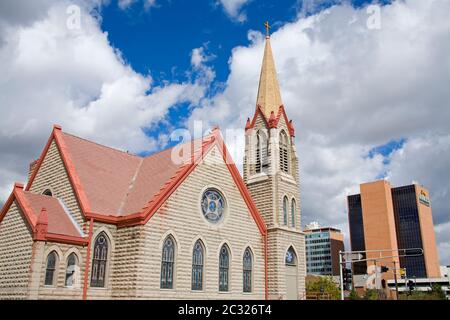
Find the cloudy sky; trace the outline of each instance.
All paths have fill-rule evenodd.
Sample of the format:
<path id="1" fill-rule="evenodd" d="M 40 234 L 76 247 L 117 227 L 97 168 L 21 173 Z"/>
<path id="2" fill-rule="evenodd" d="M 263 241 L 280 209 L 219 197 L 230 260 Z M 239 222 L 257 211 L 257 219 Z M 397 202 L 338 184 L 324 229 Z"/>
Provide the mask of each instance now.
<path id="1" fill-rule="evenodd" d="M 253 114 L 263 48 L 263 22 L 268 18 L 272 23 L 272 44 L 285 106 L 296 127 L 296 142 L 300 157 L 303 224 L 317 219 L 321 224 L 340 227 L 348 235 L 346 195 L 358 192 L 359 183 L 381 178 L 389 178 L 394 186 L 416 182 L 430 188 L 441 262 L 450 266 L 450 172 L 450 0 L 431 0 L 377 1 L 380 10 L 368 6 L 371 1 L 307 0 L 258 1 L 252 0 L 205 0 L 201 1 L 163 0 L 1 0 L 0 9 L 0 203 L 9 195 L 14 181 L 25 181 L 28 163 L 39 156 L 54 123 L 61 124 L 66 131 L 118 148 L 144 154 L 159 150 L 171 144 L 169 137 L 174 128 L 192 128 L 194 120 L 202 120 L 205 126 L 219 125 L 222 129 L 243 129 L 247 117 Z M 241 163 L 242 149 L 233 151 L 236 162 Z M 230 141 L 231 147 L 240 145 Z"/>

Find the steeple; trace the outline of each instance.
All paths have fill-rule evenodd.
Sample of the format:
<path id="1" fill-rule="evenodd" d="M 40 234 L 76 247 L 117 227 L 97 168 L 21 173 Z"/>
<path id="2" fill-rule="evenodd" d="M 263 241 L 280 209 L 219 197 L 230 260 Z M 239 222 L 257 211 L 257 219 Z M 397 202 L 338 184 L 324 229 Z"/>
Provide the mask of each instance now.
<path id="1" fill-rule="evenodd" d="M 270 27 L 267 22 L 265 26 L 266 26 L 267 32 L 264 54 L 261 71 L 258 93 L 257 100 L 257 105 L 260 106 L 266 117 L 269 118 L 272 111 L 277 116 L 279 108 L 283 103 L 281 97 L 274 60 L 271 47 L 270 40 L 269 29 Z"/>

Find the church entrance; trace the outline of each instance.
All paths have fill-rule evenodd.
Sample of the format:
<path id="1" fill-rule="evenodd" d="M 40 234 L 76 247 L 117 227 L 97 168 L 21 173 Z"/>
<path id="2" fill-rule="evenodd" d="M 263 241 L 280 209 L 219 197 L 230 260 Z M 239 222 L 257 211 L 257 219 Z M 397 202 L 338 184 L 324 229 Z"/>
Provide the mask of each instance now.
<path id="1" fill-rule="evenodd" d="M 286 300 L 298 300 L 298 269 L 297 256 L 293 248 L 291 246 L 286 253 L 285 269 L 286 271 Z"/>

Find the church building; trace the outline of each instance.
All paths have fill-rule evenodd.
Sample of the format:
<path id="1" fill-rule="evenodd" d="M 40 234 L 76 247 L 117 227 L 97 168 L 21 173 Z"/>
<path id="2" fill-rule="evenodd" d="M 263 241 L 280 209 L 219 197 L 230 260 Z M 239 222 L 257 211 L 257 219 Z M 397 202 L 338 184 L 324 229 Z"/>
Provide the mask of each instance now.
<path id="1" fill-rule="evenodd" d="M 144 157 L 134 155 L 101 145 L 70 134 L 55 125 L 40 158 L 31 164 L 27 184 L 16 183 L 0 214 L 0 299 L 300 299 L 304 298 L 306 269 L 304 235 L 301 230 L 299 164 L 295 144 L 293 123 L 289 120 L 282 102 L 269 36 L 267 36 L 254 117 L 248 120 L 245 129 L 246 138 L 245 157 L 242 177 L 227 150 L 219 129 L 215 129 L 205 137 Z M 182 151 L 184 161 L 173 161 Z"/>

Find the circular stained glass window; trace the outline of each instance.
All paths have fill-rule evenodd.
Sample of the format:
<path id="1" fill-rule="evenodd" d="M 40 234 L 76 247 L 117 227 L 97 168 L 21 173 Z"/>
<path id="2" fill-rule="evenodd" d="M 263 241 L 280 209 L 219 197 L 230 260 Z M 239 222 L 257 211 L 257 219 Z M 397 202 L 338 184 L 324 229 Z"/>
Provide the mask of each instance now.
<path id="1" fill-rule="evenodd" d="M 213 223 L 217 223 L 222 219 L 225 209 L 225 201 L 223 195 L 215 189 L 208 189 L 203 193 L 201 206 L 203 214 L 208 221 Z"/>

